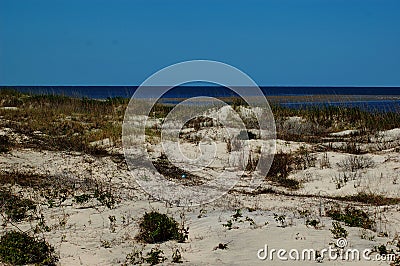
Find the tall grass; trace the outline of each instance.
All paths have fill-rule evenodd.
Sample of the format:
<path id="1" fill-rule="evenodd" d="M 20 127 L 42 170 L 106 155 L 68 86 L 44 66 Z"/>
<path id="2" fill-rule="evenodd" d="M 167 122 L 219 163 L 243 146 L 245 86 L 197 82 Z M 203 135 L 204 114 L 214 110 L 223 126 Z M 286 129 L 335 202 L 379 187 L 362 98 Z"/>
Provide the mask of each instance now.
<path id="1" fill-rule="evenodd" d="M 18 107 L 14 110 L 4 109 L 0 109 L 0 115 L 3 119 L 3 127 L 7 127 L 12 128 L 15 132 L 27 135 L 31 140 L 24 144 L 30 147 L 42 147 L 43 149 L 80 151 L 99 155 L 107 153 L 99 147 L 93 147 L 90 142 L 108 138 L 117 143 L 121 142 L 121 132 L 123 117 L 128 100 L 120 98 L 110 98 L 104 101 L 95 100 L 86 98 L 75 98 L 57 95 L 36 95 L 24 94 L 10 90 L 0 90 L 0 106 L 4 107 L 7 106 Z"/>

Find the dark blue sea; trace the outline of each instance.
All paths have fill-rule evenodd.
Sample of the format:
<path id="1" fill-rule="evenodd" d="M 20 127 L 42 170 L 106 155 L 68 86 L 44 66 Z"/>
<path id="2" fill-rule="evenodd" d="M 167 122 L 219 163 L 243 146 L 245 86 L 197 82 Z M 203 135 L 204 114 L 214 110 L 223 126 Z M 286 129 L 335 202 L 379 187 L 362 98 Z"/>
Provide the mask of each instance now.
<path id="1" fill-rule="evenodd" d="M 300 87 L 294 86 L 264 86 L 260 88 L 266 96 L 301 96 L 334 95 L 369 95 L 398 96 L 396 100 L 384 100 L 356 101 L 336 102 L 332 101 L 322 102 L 289 102 L 281 103 L 282 105 L 293 108 L 300 108 L 311 105 L 356 106 L 364 109 L 388 111 L 399 111 L 400 103 L 400 87 L 310 87 L 304 86 Z M 96 99 L 105 99 L 115 97 L 131 98 L 138 86 L 0 86 L 0 88 L 9 88 L 24 92 L 36 94 L 53 94 L 77 97 L 84 97 Z M 198 96 L 221 97 L 232 97 L 237 96 L 234 92 L 227 88 L 218 86 L 179 86 L 168 91 L 162 98 L 189 98 Z"/>

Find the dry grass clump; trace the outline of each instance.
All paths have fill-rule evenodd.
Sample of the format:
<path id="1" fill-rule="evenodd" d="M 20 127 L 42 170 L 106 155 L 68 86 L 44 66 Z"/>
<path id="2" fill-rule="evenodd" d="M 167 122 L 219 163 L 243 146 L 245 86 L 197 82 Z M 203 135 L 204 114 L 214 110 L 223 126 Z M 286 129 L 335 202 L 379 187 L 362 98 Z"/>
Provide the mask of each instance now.
<path id="1" fill-rule="evenodd" d="M 103 148 L 94 146 L 89 143 L 103 139 L 108 138 L 117 143 L 121 143 L 122 122 L 127 100 L 119 98 L 110 98 L 104 101 L 93 100 L 85 98 L 81 99 L 56 95 L 38 95 L 22 94 L 17 92 L 6 90 L 0 90 L 1 99 L 1 106 L 14 106 L 18 108 L 14 110 L 4 109 L 0 109 L 0 116 L 2 116 L 2 126 L 10 128 L 15 132 L 27 136 L 30 140 L 20 144 L 20 146 L 40 149 L 55 150 L 78 151 L 98 155 L 106 155 L 107 151 Z"/>
<path id="2" fill-rule="evenodd" d="M 357 202 L 378 206 L 392 205 L 399 204 L 400 202 L 400 198 L 394 198 L 386 197 L 382 195 L 375 194 L 373 193 L 359 192 L 359 193 L 355 195 L 351 195 L 338 198 L 338 199 L 348 201 Z"/>
<path id="3" fill-rule="evenodd" d="M 375 167 L 374 166 L 375 164 L 371 157 L 363 155 L 351 155 L 338 162 L 337 165 L 344 171 L 348 171 L 355 172 L 358 170 Z"/>
<path id="4" fill-rule="evenodd" d="M 277 184 L 277 185 L 292 189 L 296 189 L 300 188 L 300 184 L 298 180 L 288 178 L 290 172 L 294 170 L 294 158 L 292 154 L 288 154 L 280 152 L 275 155 L 269 171 L 267 175 L 267 179 Z"/>
<path id="5" fill-rule="evenodd" d="M 377 110 L 362 110 L 356 107 L 334 106 L 325 105 L 319 106 L 315 106 L 307 105 L 298 109 L 286 107 L 275 104 L 270 106 L 273 112 L 277 127 L 277 137 L 286 140 L 313 142 L 319 142 L 322 137 L 326 137 L 331 133 L 347 129 L 358 129 L 360 137 L 382 130 L 387 130 L 400 127 L 400 117 L 398 114 L 399 107 L 397 110 L 388 110 L 384 112 Z M 350 153 L 359 154 L 359 149 L 350 145 L 347 147 L 342 147 Z M 287 119 L 290 117 L 300 117 L 303 121 L 291 121 Z M 350 144 L 355 141 L 349 141 Z"/>
<path id="6" fill-rule="evenodd" d="M 158 159 L 152 162 L 157 171 L 166 178 L 172 181 L 181 183 L 181 184 L 189 186 L 195 186 L 200 185 L 204 183 L 199 176 L 195 175 L 180 168 L 171 163 L 168 159 L 163 153 Z"/>

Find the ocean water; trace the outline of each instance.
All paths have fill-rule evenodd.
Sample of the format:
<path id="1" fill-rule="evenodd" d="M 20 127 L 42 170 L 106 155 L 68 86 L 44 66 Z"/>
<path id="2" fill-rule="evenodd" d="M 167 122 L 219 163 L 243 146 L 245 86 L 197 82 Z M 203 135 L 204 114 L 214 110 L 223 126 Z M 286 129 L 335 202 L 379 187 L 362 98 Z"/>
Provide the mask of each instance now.
<path id="1" fill-rule="evenodd" d="M 12 88 L 22 92 L 27 92 L 39 94 L 61 94 L 69 96 L 84 97 L 99 99 L 105 99 L 109 97 L 119 97 L 130 98 L 138 87 L 136 86 L 0 86 L 2 88 Z M 263 86 L 261 89 L 265 95 L 400 95 L 400 87 L 322 87 L 270 86 Z M 170 90 L 164 97 L 169 98 L 188 98 L 198 96 L 223 97 L 236 96 L 229 88 L 217 86 L 180 86 Z"/>
<path id="2" fill-rule="evenodd" d="M 308 87 L 304 86 L 300 87 L 294 86 L 264 86 L 260 88 L 265 95 L 270 96 L 298 96 L 321 95 L 370 95 L 399 96 L 396 100 L 382 100 L 360 101 L 333 102 L 329 101 L 325 102 L 290 102 L 282 103 L 282 105 L 293 108 L 299 108 L 311 105 L 356 106 L 361 108 L 370 110 L 393 111 L 399 111 L 400 102 L 400 87 Z M 1 88 L 8 88 L 15 89 L 19 91 L 37 94 L 52 94 L 99 99 L 106 99 L 110 97 L 117 97 L 130 98 L 134 93 L 138 86 L 1 86 Z M 189 98 L 198 96 L 221 97 L 232 97 L 237 96 L 234 92 L 227 88 L 219 86 L 179 86 L 168 91 L 162 98 Z"/>

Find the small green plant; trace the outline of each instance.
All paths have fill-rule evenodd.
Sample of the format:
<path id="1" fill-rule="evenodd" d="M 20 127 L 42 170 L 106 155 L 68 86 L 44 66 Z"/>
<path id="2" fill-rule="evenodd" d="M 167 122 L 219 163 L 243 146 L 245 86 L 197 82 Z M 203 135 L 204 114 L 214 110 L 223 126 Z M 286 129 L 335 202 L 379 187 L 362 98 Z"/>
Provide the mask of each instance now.
<path id="1" fill-rule="evenodd" d="M 236 209 L 235 212 L 236 213 L 232 215 L 233 220 L 236 222 L 238 222 L 239 218 L 243 217 L 243 216 L 240 209 Z"/>
<path id="2" fill-rule="evenodd" d="M 147 243 L 157 243 L 164 242 L 170 240 L 176 240 L 179 242 L 183 242 L 187 240 L 188 236 L 188 228 L 180 228 L 180 227 L 176 220 L 168 216 L 169 215 L 159 213 L 155 211 L 149 212 L 151 213 L 146 213 L 141 219 L 139 225 L 140 231 L 137 237 L 138 240 L 143 241 Z"/>
<path id="3" fill-rule="evenodd" d="M 245 221 L 249 222 L 251 226 L 255 226 L 256 225 L 255 221 L 251 218 L 247 216 L 246 215 Z"/>
<path id="4" fill-rule="evenodd" d="M 80 195 L 75 195 L 74 197 L 74 201 L 79 204 L 83 204 L 89 201 L 92 197 L 92 196 L 87 194 L 84 194 Z"/>
<path id="5" fill-rule="evenodd" d="M 372 229 L 374 225 L 374 221 L 369 218 L 368 214 L 361 210 L 350 206 L 347 206 L 343 211 L 339 206 L 335 206 L 326 212 L 327 216 L 328 216 L 337 221 L 339 221 L 344 222 L 347 226 L 356 227 L 360 227 L 366 229 Z"/>
<path id="6" fill-rule="evenodd" d="M 280 224 L 280 227 L 286 227 L 286 216 L 282 214 L 283 215 L 279 215 L 275 213 L 274 214 L 274 218 L 276 222 Z"/>
<path id="7" fill-rule="evenodd" d="M 383 255 L 386 255 L 390 252 L 388 251 L 386 246 L 382 244 L 383 245 L 376 246 L 372 249 L 377 252 L 382 256 Z"/>
<path id="8" fill-rule="evenodd" d="M 5 135 L 0 135 L 0 153 L 5 153 L 9 151 L 10 151 L 12 145 L 11 141 L 9 137 Z"/>
<path id="9" fill-rule="evenodd" d="M 227 227 L 229 231 L 230 230 L 231 230 L 233 225 L 232 220 L 226 220 L 228 221 L 224 224 L 222 224 L 222 226 Z"/>
<path id="10" fill-rule="evenodd" d="M 168 260 L 163 256 L 164 252 L 163 251 L 157 248 L 152 248 L 150 252 L 147 253 L 147 257 L 144 258 L 145 261 L 151 265 L 155 265 L 161 263 L 162 263 L 166 260 Z"/>
<path id="11" fill-rule="evenodd" d="M 334 238 L 336 239 L 343 238 L 347 238 L 348 234 L 347 230 L 341 226 L 342 225 L 338 222 L 332 222 L 332 226 L 333 226 L 330 230 L 333 235 Z"/>
<path id="12" fill-rule="evenodd" d="M 144 263 L 143 252 L 143 247 L 140 249 L 135 246 L 133 249 L 133 251 L 126 256 L 126 261 L 125 265 L 130 264 L 137 265 L 141 264 L 140 265 Z"/>
<path id="13" fill-rule="evenodd" d="M 108 216 L 109 221 L 110 223 L 109 228 L 111 233 L 115 233 L 116 229 L 116 217 L 114 215 L 110 216 L 112 215 Z"/>
<path id="14" fill-rule="evenodd" d="M 360 236 L 361 239 L 369 240 L 370 241 L 374 241 L 375 237 L 375 235 L 374 235 L 370 233 L 369 233 L 367 229 L 361 229 Z"/>
<path id="15" fill-rule="evenodd" d="M 317 228 L 320 223 L 320 221 L 316 219 L 307 219 L 306 221 L 306 225 L 309 226 L 313 226 L 311 227 Z"/>
<path id="16" fill-rule="evenodd" d="M 224 250 L 228 249 L 228 243 L 219 243 L 218 246 L 215 247 L 214 250 L 219 250 L 217 249 Z"/>
<path id="17" fill-rule="evenodd" d="M 38 240 L 34 237 L 28 235 L 27 233 L 15 231 L 10 231 L 1 237 L 0 242 L 0 257 L 3 262 L 8 263 L 15 265 L 33 264 L 40 265 L 54 265 L 58 259 L 54 254 L 54 248 L 47 243 L 46 241 L 42 240 Z"/>
<path id="18" fill-rule="evenodd" d="M 18 195 L 13 194 L 8 190 L 1 188 L 0 191 L 0 202 L 1 210 L 7 217 L 7 218 L 13 222 L 18 222 L 24 220 L 28 216 L 28 212 L 36 210 L 36 204 L 31 200 L 22 198 Z"/>
<path id="19" fill-rule="evenodd" d="M 175 249 L 172 254 L 172 262 L 175 263 L 183 263 L 182 256 L 179 250 L 180 249 Z"/>
<path id="20" fill-rule="evenodd" d="M 114 208 L 114 207 L 116 203 L 116 199 L 114 195 L 111 190 L 111 186 L 107 189 L 105 189 L 101 186 L 97 185 L 97 186 L 94 192 L 94 197 L 103 205 L 109 208 L 110 209 Z"/>
<path id="21" fill-rule="evenodd" d="M 101 247 L 105 248 L 108 249 L 106 248 L 111 248 L 112 246 L 112 242 L 107 240 L 101 240 Z"/>

